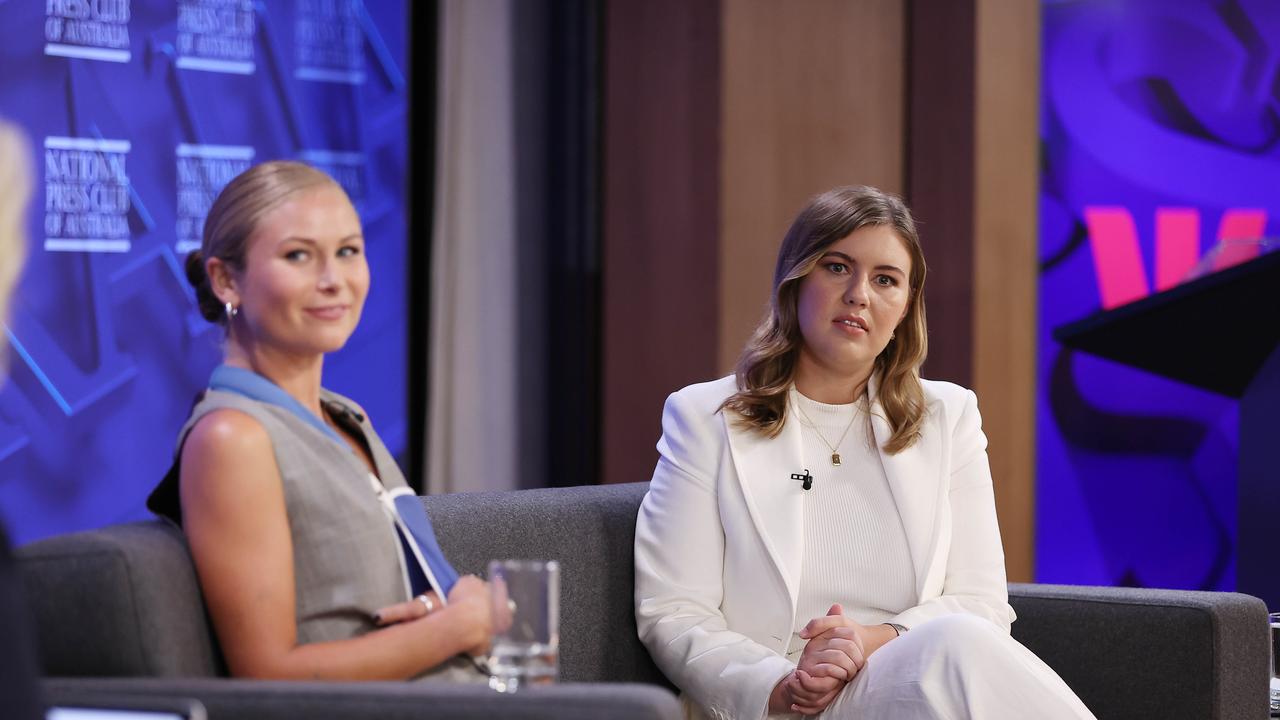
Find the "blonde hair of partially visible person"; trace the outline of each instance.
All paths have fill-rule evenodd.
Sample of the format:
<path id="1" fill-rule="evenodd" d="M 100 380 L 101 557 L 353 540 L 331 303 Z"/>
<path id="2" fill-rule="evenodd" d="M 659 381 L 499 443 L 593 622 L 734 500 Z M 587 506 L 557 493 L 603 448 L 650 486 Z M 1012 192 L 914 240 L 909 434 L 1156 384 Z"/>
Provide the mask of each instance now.
<path id="1" fill-rule="evenodd" d="M 828 247 L 862 227 L 888 226 L 903 242 L 911 258 L 908 310 L 894 337 L 875 360 L 873 372 L 879 374 L 878 398 L 892 433 L 883 450 L 894 455 L 917 441 L 924 418 L 925 406 L 919 371 L 928 351 L 923 289 L 927 269 L 913 217 L 899 197 L 868 186 L 837 187 L 811 199 L 795 220 L 784 239 L 778 254 L 769 309 L 741 354 L 735 370 L 739 391 L 724 402 L 722 407 L 735 412 L 747 427 L 772 438 L 780 432 L 786 419 L 787 399 L 803 340 L 797 310 L 800 281 L 814 269 Z"/>
<path id="2" fill-rule="evenodd" d="M 11 124 L 0 119 L 0 322 L 7 322 L 11 297 L 26 256 L 25 220 L 27 207 L 32 191 L 30 146 L 24 133 Z M 0 333 L 0 350 L 8 343 L 5 334 Z M 0 360 L 0 370 L 4 362 Z"/>
<path id="3" fill-rule="evenodd" d="M 188 281 L 195 291 L 200 311 L 205 320 L 226 326 L 228 320 L 226 309 L 213 292 L 206 268 L 207 260 L 217 257 L 234 272 L 244 272 L 249 238 L 266 215 L 283 204 L 297 192 L 328 185 L 346 194 L 331 176 L 309 165 L 293 161 L 269 161 L 251 167 L 234 178 L 224 187 L 210 207 L 204 225 L 201 249 L 190 253 L 185 260 L 185 270 Z"/>

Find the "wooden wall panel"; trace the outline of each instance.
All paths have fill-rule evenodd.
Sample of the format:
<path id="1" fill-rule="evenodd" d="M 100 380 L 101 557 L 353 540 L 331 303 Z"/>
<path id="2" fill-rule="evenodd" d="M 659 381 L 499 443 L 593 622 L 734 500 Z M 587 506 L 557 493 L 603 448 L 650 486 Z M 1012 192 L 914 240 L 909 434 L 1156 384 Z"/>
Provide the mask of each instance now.
<path id="1" fill-rule="evenodd" d="M 715 373 L 718 284 L 717 253 L 720 4 L 715 0 L 616 0 L 606 5 L 605 32 L 604 203 L 603 234 L 602 483 L 648 480 L 656 463 L 662 407 L 667 395 L 685 385 L 712 377 Z"/>
<path id="2" fill-rule="evenodd" d="M 924 287 L 929 328 L 929 354 L 922 372 L 929 378 L 972 386 L 971 356 L 973 276 L 973 189 L 975 156 L 974 133 L 974 0 L 910 0 L 907 25 L 908 48 L 907 199 L 914 212 L 930 272 Z"/>
<path id="3" fill-rule="evenodd" d="M 931 271 L 926 290 L 930 331 L 930 354 L 923 371 L 926 377 L 953 381 L 976 389 L 983 414 L 1009 577 L 1025 582 L 1033 578 L 1034 527 L 1036 239 L 1037 103 L 1039 16 L 1035 0 L 910 0 L 907 16 L 909 96 L 907 150 L 908 199 L 915 212 Z"/>
<path id="4" fill-rule="evenodd" d="M 980 396 L 1011 580 L 1031 580 L 1034 570 L 1034 382 L 1037 109 L 1039 16 L 1036 0 L 720 0 L 630 2 L 614 0 L 606 5 L 603 417 L 603 482 L 644 480 L 652 467 L 662 399 L 676 388 L 729 371 L 766 306 L 777 244 L 807 197 L 840 184 L 865 183 L 904 194 L 915 209 L 932 270 L 928 291 L 932 354 L 925 375 L 972 385 Z"/>
<path id="5" fill-rule="evenodd" d="M 1030 582 L 1034 579 L 1036 344 L 1038 270 L 1037 266 L 1038 126 L 1040 48 L 1039 0 L 977 0 L 976 162 L 974 208 L 973 386 L 979 396 L 985 429 L 990 441 L 989 452 L 1010 580 Z"/>
<path id="6" fill-rule="evenodd" d="M 782 3 L 775 0 L 724 0 L 722 30 L 719 285 L 719 372 L 728 373 L 767 305 L 777 248 L 792 219 L 809 197 L 838 185 L 867 184 L 900 193 L 903 189 L 903 0 L 800 0 Z"/>

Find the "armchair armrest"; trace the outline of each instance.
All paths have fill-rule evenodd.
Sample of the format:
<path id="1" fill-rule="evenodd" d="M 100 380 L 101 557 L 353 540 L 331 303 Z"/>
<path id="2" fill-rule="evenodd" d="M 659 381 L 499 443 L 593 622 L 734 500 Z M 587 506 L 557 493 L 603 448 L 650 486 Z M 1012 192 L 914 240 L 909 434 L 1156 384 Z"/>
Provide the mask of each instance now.
<path id="1" fill-rule="evenodd" d="M 305 682 L 199 678 L 52 678 L 44 680 L 44 698 L 50 706 L 88 698 L 162 698 L 184 697 L 199 700 L 207 709 L 209 720 L 288 720 L 296 717 L 311 720 L 486 720 L 493 718 L 528 720 L 616 718 L 622 720 L 678 720 L 683 717 L 680 703 L 671 692 L 659 686 L 634 683 L 569 683 L 524 689 L 511 696 L 495 692 L 484 685 L 468 685 L 437 682 Z"/>
<path id="2" fill-rule="evenodd" d="M 1013 627 L 1013 636 L 1056 670 L 1100 720 L 1131 718 L 1217 720 L 1265 720 L 1267 713 L 1269 635 L 1266 605 L 1256 597 L 1235 593 L 1027 584 L 1009 584 L 1010 602 L 1019 616 Z"/>

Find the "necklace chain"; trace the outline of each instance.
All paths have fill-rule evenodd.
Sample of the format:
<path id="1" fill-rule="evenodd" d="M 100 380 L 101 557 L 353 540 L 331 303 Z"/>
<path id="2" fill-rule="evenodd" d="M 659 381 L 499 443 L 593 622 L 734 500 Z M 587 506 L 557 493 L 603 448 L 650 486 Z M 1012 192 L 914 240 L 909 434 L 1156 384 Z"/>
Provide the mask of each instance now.
<path id="1" fill-rule="evenodd" d="M 796 401 L 795 406 L 807 425 L 811 427 L 822 441 L 831 451 L 831 462 L 833 466 L 841 466 L 841 457 L 838 450 L 858 416 L 857 409 L 855 400 L 855 411 L 849 422 L 846 426 L 838 441 L 834 445 L 829 442 L 818 426 L 808 415 L 803 408 L 800 402 Z"/>

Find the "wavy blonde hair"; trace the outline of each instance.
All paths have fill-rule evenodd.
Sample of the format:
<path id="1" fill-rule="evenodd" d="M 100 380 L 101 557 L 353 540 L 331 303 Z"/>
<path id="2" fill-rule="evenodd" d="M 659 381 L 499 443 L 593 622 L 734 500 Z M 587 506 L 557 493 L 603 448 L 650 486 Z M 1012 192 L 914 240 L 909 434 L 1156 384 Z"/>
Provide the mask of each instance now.
<path id="1" fill-rule="evenodd" d="M 32 190 L 30 146 L 24 133 L 14 126 L 0 119 L 0 322 L 7 322 L 10 298 L 15 286 L 26 255 L 26 242 L 25 223 L 27 206 Z M 0 333 L 0 350 L 6 345 L 4 335 Z"/>
<path id="2" fill-rule="evenodd" d="M 895 232 L 911 256 L 908 309 L 893 338 L 876 359 L 873 372 L 879 375 L 878 399 L 893 433 L 882 449 L 893 455 L 911 446 L 918 439 L 926 408 L 919 373 L 927 353 L 927 335 L 923 291 L 927 268 L 913 218 L 905 203 L 895 195 L 867 186 L 837 187 L 812 198 L 796 218 L 782 242 L 776 263 L 770 307 L 740 356 L 735 372 L 739 391 L 725 401 L 721 408 L 733 411 L 748 428 L 773 438 L 781 431 L 786 418 L 788 393 L 793 383 L 796 364 L 803 342 L 797 310 L 799 282 L 815 268 L 818 261 L 831 245 L 864 226 L 886 226 Z"/>

